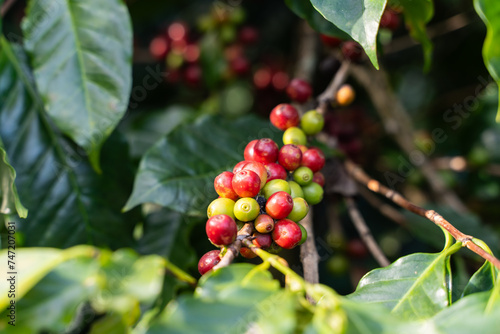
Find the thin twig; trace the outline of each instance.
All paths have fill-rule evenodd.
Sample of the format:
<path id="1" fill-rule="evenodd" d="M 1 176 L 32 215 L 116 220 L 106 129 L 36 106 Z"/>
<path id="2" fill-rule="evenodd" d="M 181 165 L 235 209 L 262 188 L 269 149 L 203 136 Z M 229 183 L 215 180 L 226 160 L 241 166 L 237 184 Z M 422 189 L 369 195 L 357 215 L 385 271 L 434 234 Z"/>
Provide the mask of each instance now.
<path id="1" fill-rule="evenodd" d="M 317 59 L 317 49 L 318 43 L 317 41 L 318 37 L 316 32 L 310 27 L 308 23 L 304 20 L 300 27 L 299 36 L 299 40 L 297 52 L 297 61 L 295 67 L 294 74 L 293 72 L 294 78 L 300 78 L 305 80 L 311 82 L 314 69 L 316 65 Z"/>
<path id="2" fill-rule="evenodd" d="M 407 222 L 405 217 L 397 210 L 392 206 L 385 203 L 379 198 L 369 191 L 364 187 L 358 187 L 359 194 L 374 208 L 376 208 L 381 214 L 402 226 L 405 227 L 407 226 Z"/>
<path id="3" fill-rule="evenodd" d="M 426 218 L 447 231 L 458 241 L 460 241 L 464 247 L 466 247 L 483 258 L 489 261 L 500 270 L 500 260 L 477 245 L 472 241 L 473 237 L 465 234 L 461 232 L 434 210 L 427 210 L 412 203 L 405 199 L 402 195 L 395 191 L 390 189 L 379 182 L 373 179 L 369 176 L 358 166 L 351 161 L 348 160 L 344 163 L 348 172 L 354 179 L 362 184 L 372 191 L 381 194 L 403 208 L 418 215 Z"/>
<path id="4" fill-rule="evenodd" d="M 451 170 L 457 172 L 462 172 L 468 170 L 475 169 L 475 167 L 469 164 L 465 157 L 459 156 L 453 157 L 442 157 L 436 158 L 432 160 L 433 165 L 438 169 L 447 170 Z M 485 172 L 491 175 L 496 177 L 500 176 L 500 164 L 490 164 L 483 167 Z"/>
<path id="5" fill-rule="evenodd" d="M 221 260 L 213 269 L 216 270 L 220 268 L 225 267 L 231 264 L 232 262 L 238 255 L 242 245 L 242 240 L 252 235 L 254 226 L 252 222 L 245 224 L 239 231 L 236 241 L 227 247 L 226 253 Z"/>
<path id="6" fill-rule="evenodd" d="M 0 12 L 0 16 L 3 17 L 5 16 L 8 11 L 15 2 L 17 0 L 6 0 L 2 6 L 1 5 Z"/>
<path id="7" fill-rule="evenodd" d="M 315 243 L 313 224 L 313 212 L 312 208 L 311 208 L 305 218 L 300 222 L 302 226 L 306 229 L 307 233 L 307 238 L 303 245 L 301 246 L 300 251 L 300 256 L 303 267 L 305 281 L 314 284 L 319 282 L 319 274 L 318 267 L 319 257 Z"/>
<path id="8" fill-rule="evenodd" d="M 321 114 L 325 114 L 328 108 L 328 104 L 335 98 L 336 93 L 340 87 L 345 81 L 349 73 L 350 65 L 350 61 L 344 60 L 341 66 L 324 92 L 319 95 L 318 98 L 319 104 L 316 110 Z"/>
<path id="9" fill-rule="evenodd" d="M 354 225 L 361 237 L 366 246 L 380 266 L 384 267 L 389 265 L 390 262 L 385 255 L 375 240 L 371 232 L 358 209 L 352 197 L 344 197 L 347 207 L 349 215 Z"/>
<path id="10" fill-rule="evenodd" d="M 378 71 L 374 69 L 358 66 L 351 66 L 351 73 L 360 84 L 365 88 L 382 120 L 386 131 L 393 136 L 398 145 L 413 159 L 418 160 L 416 162 L 422 173 L 427 180 L 437 199 L 452 207 L 456 211 L 462 213 L 468 212 L 466 207 L 454 192 L 450 191 L 428 159 L 425 154 L 417 149 L 414 144 L 414 131 L 410 116 L 391 88 L 387 75 L 382 69 Z"/>

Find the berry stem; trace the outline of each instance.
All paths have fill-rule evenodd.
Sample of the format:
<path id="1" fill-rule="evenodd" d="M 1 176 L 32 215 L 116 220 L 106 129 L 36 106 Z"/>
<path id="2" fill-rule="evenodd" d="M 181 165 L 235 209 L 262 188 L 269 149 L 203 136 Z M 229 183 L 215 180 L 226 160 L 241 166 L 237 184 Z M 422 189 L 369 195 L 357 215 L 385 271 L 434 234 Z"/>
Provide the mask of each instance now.
<path id="1" fill-rule="evenodd" d="M 195 287 L 197 283 L 197 280 L 193 277 L 179 268 L 168 260 L 164 258 L 164 265 L 166 269 L 166 273 L 168 273 L 180 280 L 189 284 L 190 286 Z"/>
<path id="2" fill-rule="evenodd" d="M 350 71 L 351 66 L 351 62 L 347 60 L 344 60 L 341 66 L 326 89 L 319 95 L 317 99 L 319 104 L 316 110 L 323 115 L 325 114 L 332 99 L 335 97 L 336 93 L 345 81 Z"/>
<path id="3" fill-rule="evenodd" d="M 500 269 L 500 260 L 493 255 L 489 253 L 474 242 L 474 238 L 460 231 L 434 210 L 427 210 L 416 205 L 410 202 L 397 192 L 383 185 L 366 174 L 361 168 L 351 161 L 346 160 L 345 165 L 347 172 L 358 182 L 365 186 L 370 190 L 376 193 L 379 193 L 403 208 L 427 219 L 446 230 L 448 232 L 458 241 L 462 243 L 462 247 L 466 247 L 486 260 L 490 261 L 494 266 Z"/>

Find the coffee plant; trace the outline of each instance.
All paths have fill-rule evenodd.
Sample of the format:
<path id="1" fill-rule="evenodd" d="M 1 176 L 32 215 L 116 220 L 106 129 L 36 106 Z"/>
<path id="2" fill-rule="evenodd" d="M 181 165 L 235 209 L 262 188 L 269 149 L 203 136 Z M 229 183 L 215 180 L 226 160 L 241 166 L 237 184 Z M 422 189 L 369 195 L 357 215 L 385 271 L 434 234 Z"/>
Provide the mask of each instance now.
<path id="1" fill-rule="evenodd" d="M 0 0 L 0 333 L 372 333 L 497 333 L 500 316 L 500 229 L 500 182 L 500 117 L 497 86 L 500 79 L 500 2 L 492 0 L 364 0 L 206 1 Z"/>

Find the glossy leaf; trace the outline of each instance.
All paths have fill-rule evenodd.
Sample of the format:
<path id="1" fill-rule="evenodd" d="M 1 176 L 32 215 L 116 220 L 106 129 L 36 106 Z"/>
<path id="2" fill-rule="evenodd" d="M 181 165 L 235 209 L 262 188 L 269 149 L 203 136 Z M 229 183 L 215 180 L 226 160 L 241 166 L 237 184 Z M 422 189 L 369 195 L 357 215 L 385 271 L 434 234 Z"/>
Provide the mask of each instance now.
<path id="1" fill-rule="evenodd" d="M 408 27 L 411 37 L 422 44 L 424 56 L 424 71 L 429 71 L 432 61 L 433 45 L 426 31 L 426 25 L 432 18 L 434 14 L 434 9 L 433 0 L 423 0 L 419 1 L 409 0 L 395 0 L 396 5 L 402 8 L 406 26 Z"/>
<path id="2" fill-rule="evenodd" d="M 500 24 L 497 17 L 500 15 L 500 3 L 495 0 L 474 0 L 474 6 L 476 11 L 487 27 L 487 33 L 483 47 L 483 58 L 486 66 L 490 74 L 495 80 L 500 90 L 500 49 L 499 45 L 500 37 Z M 498 104 L 497 119 L 496 117 L 497 122 L 500 122 L 500 104 Z"/>
<path id="3" fill-rule="evenodd" d="M 250 272 L 255 266 L 248 264 L 234 264 L 202 278 L 193 297 L 185 295 L 170 303 L 164 312 L 146 333 L 244 333 L 250 328 L 259 332 L 272 333 L 293 333 L 295 328 L 294 309 L 294 294 L 287 291 L 281 291 L 279 282 L 272 279 L 272 275 L 267 270 L 256 272 L 250 279 L 245 279 Z"/>
<path id="4" fill-rule="evenodd" d="M 25 37 L 24 44 L 30 56 L 36 82 L 41 94 L 48 113 L 60 129 L 88 152 L 93 167 L 99 171 L 99 156 L 103 144 L 126 111 L 131 87 L 132 26 L 126 6 L 121 0 L 102 1 L 98 0 L 79 1 L 71 0 L 33 0 L 28 2 L 27 14 L 22 26 Z"/>
<path id="5" fill-rule="evenodd" d="M 485 262 L 481 268 L 477 270 L 474 274 L 470 279 L 467 285 L 464 290 L 463 295 L 466 296 L 475 293 L 481 292 L 488 291 L 492 289 L 495 283 L 498 271 L 489 261 L 485 261 Z"/>
<path id="6" fill-rule="evenodd" d="M 22 218 L 26 218 L 28 213 L 27 209 L 22 204 L 19 198 L 15 184 L 16 172 L 12 166 L 8 162 L 7 154 L 4 149 L 0 138 L 0 214 L 4 214 L 7 215 L 15 213 Z"/>
<path id="7" fill-rule="evenodd" d="M 290 9 L 299 17 L 306 20 L 311 27 L 315 30 L 323 34 L 330 36 L 334 36 L 345 40 L 350 39 L 349 35 L 324 18 L 313 6 L 310 0 L 285 0 L 285 2 Z"/>
<path id="8" fill-rule="evenodd" d="M 156 143 L 145 155 L 141 161 L 134 185 L 134 190 L 126 205 L 124 210 L 128 210 L 142 203 L 156 203 L 178 212 L 205 217 L 207 205 L 218 196 L 213 187 L 213 180 L 221 172 L 225 170 L 231 170 L 237 162 L 243 160 L 243 151 L 248 142 L 256 138 L 271 137 L 281 146 L 281 132 L 266 122 L 252 116 L 245 117 L 232 121 L 217 117 L 208 116 L 199 119 L 193 124 L 181 126 Z"/>
<path id="9" fill-rule="evenodd" d="M 430 254 L 418 253 L 403 257 L 399 259 L 388 267 L 374 270 L 365 275 L 361 280 L 355 292 L 348 297 L 353 300 L 384 305 L 395 314 L 405 319 L 424 319 L 432 316 L 449 305 L 450 301 L 449 292 L 449 250 L 436 254 Z"/>
<path id="10" fill-rule="evenodd" d="M 385 8 L 387 0 L 352 0 L 347 3 L 341 0 L 311 0 L 311 2 L 318 12 L 319 12 L 329 21 L 348 34 L 363 47 L 367 55 L 375 67 L 378 69 L 377 50 L 377 36 L 380 19 Z"/>
<path id="11" fill-rule="evenodd" d="M 128 189 L 127 184 L 131 178 L 123 176 L 127 169 L 127 156 L 120 146 L 110 147 L 108 156 L 114 159 L 103 159 L 103 175 L 97 175 L 91 168 L 86 158 L 60 135 L 55 132 L 47 119 L 41 102 L 27 68 L 25 56 L 19 48 L 13 48 L 5 39 L 1 39 L 0 68 L 0 134 L 12 165 L 17 171 L 16 183 L 21 201 L 28 209 L 34 209 L 27 219 L 18 224 L 18 233 L 23 234 L 24 245 L 29 246 L 69 247 L 76 244 L 89 243 L 115 248 L 131 245 L 133 228 L 135 221 L 120 213 L 124 201 L 117 189 Z"/>

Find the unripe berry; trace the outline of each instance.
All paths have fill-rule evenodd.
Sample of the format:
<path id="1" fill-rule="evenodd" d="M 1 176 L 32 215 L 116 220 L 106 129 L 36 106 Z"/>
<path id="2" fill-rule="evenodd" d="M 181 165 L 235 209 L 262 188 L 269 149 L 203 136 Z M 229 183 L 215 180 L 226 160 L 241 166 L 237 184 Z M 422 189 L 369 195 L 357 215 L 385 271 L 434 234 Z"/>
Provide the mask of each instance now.
<path id="1" fill-rule="evenodd" d="M 342 43 L 342 39 L 341 39 L 337 37 L 320 34 L 321 41 L 322 41 L 324 45 L 331 47 L 336 47 L 340 45 Z"/>
<path id="2" fill-rule="evenodd" d="M 210 203 L 207 209 L 207 214 L 208 218 L 212 218 L 211 217 L 216 215 L 223 214 L 227 215 L 234 219 L 234 213 L 233 213 L 235 201 L 232 200 L 228 198 L 217 198 Z"/>
<path id="3" fill-rule="evenodd" d="M 220 250 L 213 250 L 204 254 L 200 259 L 198 265 L 198 270 L 201 275 L 203 275 L 207 272 L 211 270 L 213 267 L 219 263 L 221 259 L 220 256 Z"/>
<path id="4" fill-rule="evenodd" d="M 311 183 L 313 178 L 313 173 L 311 169 L 307 167 L 302 166 L 295 170 L 293 174 L 293 178 L 295 182 L 302 186 L 305 186 Z"/>
<path id="5" fill-rule="evenodd" d="M 259 193 L 261 181 L 258 175 L 254 172 L 250 170 L 242 170 L 235 174 L 232 180 L 232 186 L 235 192 L 241 197 L 255 197 Z"/>
<path id="6" fill-rule="evenodd" d="M 270 234 L 263 234 L 256 232 L 253 236 L 255 239 L 252 240 L 252 243 L 257 247 L 265 249 L 270 247 L 272 243 L 272 238 Z"/>
<path id="7" fill-rule="evenodd" d="M 291 191 L 290 195 L 291 193 L 292 198 L 302 197 L 303 198 L 304 196 L 302 188 L 297 182 L 293 181 L 288 181 L 289 186 L 290 186 Z"/>
<path id="8" fill-rule="evenodd" d="M 246 197 L 248 198 L 242 198 L 237 201 L 234 206 L 234 216 L 239 220 L 245 222 L 253 221 L 258 216 L 260 211 L 260 207 L 256 200 L 252 198 Z"/>
<path id="9" fill-rule="evenodd" d="M 287 176 L 287 173 L 284 167 L 277 163 L 266 163 L 265 166 L 268 172 L 268 177 L 267 182 L 268 182 L 272 180 L 279 179 L 286 180 Z"/>
<path id="10" fill-rule="evenodd" d="M 293 200 L 290 194 L 283 191 L 280 191 L 270 196 L 266 203 L 266 213 L 270 216 L 275 219 L 283 219 L 289 215 L 293 208 Z"/>
<path id="11" fill-rule="evenodd" d="M 256 139 L 251 141 L 246 145 L 244 152 L 244 159 L 247 161 L 254 161 L 254 148 L 255 144 L 259 141 Z"/>
<path id="12" fill-rule="evenodd" d="M 324 187 L 325 183 L 325 178 L 323 174 L 324 173 L 319 172 L 315 172 L 313 176 L 313 182 L 317 183 L 318 184 L 322 187 Z"/>
<path id="13" fill-rule="evenodd" d="M 284 132 L 283 137 L 283 142 L 286 146 L 288 144 L 301 145 L 306 145 L 307 143 L 307 139 L 306 135 L 303 130 L 297 127 L 290 127 Z"/>
<path id="14" fill-rule="evenodd" d="M 290 213 L 287 217 L 287 219 L 289 219 L 295 222 L 299 222 L 301 220 L 306 216 L 309 211 L 309 206 L 307 202 L 304 198 L 303 198 L 298 197 L 293 199 L 294 204 L 293 205 L 292 211 Z"/>
<path id="15" fill-rule="evenodd" d="M 304 193 L 304 196 L 305 200 L 310 204 L 308 205 L 313 205 L 317 204 L 322 201 L 323 195 L 323 188 L 318 184 L 314 182 L 311 182 L 310 184 L 302 188 Z"/>
<path id="16" fill-rule="evenodd" d="M 300 121 L 300 117 L 298 112 L 292 105 L 288 104 L 280 104 L 274 108 L 271 112 L 270 116 L 270 120 L 273 125 L 279 129 L 283 131 L 291 127 L 296 127 Z"/>
<path id="17" fill-rule="evenodd" d="M 268 163 L 275 162 L 278 158 L 279 148 L 277 144 L 273 140 L 269 138 L 265 138 L 258 140 L 254 147 L 254 160 L 263 163 Z"/>
<path id="18" fill-rule="evenodd" d="M 287 95 L 289 96 L 291 100 L 295 101 L 300 104 L 304 103 L 311 97 L 312 93 L 312 88 L 310 84 L 306 81 L 301 79 L 295 78 L 289 84 L 286 90 Z"/>
<path id="19" fill-rule="evenodd" d="M 296 169 L 300 166 L 302 158 L 302 152 L 298 146 L 291 144 L 287 144 L 282 147 L 279 152 L 278 156 L 278 160 L 279 164 L 289 171 L 292 171 Z"/>
<path id="20" fill-rule="evenodd" d="M 281 191 L 286 193 L 291 194 L 291 190 L 288 182 L 284 180 L 280 179 L 275 179 L 277 180 L 272 180 L 267 183 L 264 187 L 262 191 L 262 192 L 266 199 L 269 199 L 270 196 L 276 193 Z"/>
<path id="21" fill-rule="evenodd" d="M 252 251 L 249 248 L 245 247 L 241 247 L 240 249 L 240 253 L 244 258 L 251 259 L 256 257 L 257 255 Z"/>
<path id="22" fill-rule="evenodd" d="M 297 225 L 300 227 L 302 235 L 301 239 L 298 244 L 298 245 L 302 245 L 307 239 L 307 231 L 303 226 L 303 225 L 297 222 Z"/>
<path id="23" fill-rule="evenodd" d="M 261 214 L 255 219 L 254 224 L 255 230 L 256 230 L 261 233 L 268 233 L 272 231 L 274 227 L 274 220 L 269 215 L 265 214 Z"/>
<path id="24" fill-rule="evenodd" d="M 237 226 L 233 218 L 225 214 L 221 214 L 210 217 L 206 223 L 206 232 L 209 239 L 214 245 L 220 246 L 224 245 L 228 245 L 235 241 L 238 231 Z"/>
<path id="25" fill-rule="evenodd" d="M 300 124 L 302 129 L 306 135 L 314 135 L 318 133 L 323 129 L 324 123 L 324 117 L 319 113 L 315 110 L 311 110 L 311 111 L 306 112 L 301 119 L 301 123 Z"/>
<path id="26" fill-rule="evenodd" d="M 232 187 L 232 181 L 234 174 L 230 172 L 226 171 L 217 176 L 214 181 L 214 187 L 217 193 L 220 197 L 227 198 L 234 200 L 236 200 L 240 197 L 234 191 Z"/>
<path id="27" fill-rule="evenodd" d="M 345 59 L 352 60 L 350 61 L 356 62 L 360 61 L 362 58 L 364 53 L 362 48 L 357 42 L 351 41 L 347 41 L 342 44 L 342 53 Z"/>
<path id="28" fill-rule="evenodd" d="M 254 161 L 250 161 L 252 162 L 249 162 L 243 166 L 242 170 L 250 170 L 256 173 L 259 177 L 261 181 L 260 186 L 261 190 L 263 188 L 267 181 L 268 176 L 268 172 L 264 165 L 262 163 Z"/>
<path id="29" fill-rule="evenodd" d="M 278 245 L 273 241 L 271 245 L 266 251 L 269 253 L 273 254 L 277 254 L 282 251 L 283 248 Z"/>
<path id="30" fill-rule="evenodd" d="M 288 219 L 283 219 L 276 222 L 275 227 L 272 233 L 272 237 L 275 243 L 281 247 L 287 249 L 293 248 L 301 241 L 302 237 L 302 233 L 300 227 L 294 222 Z"/>
<path id="31" fill-rule="evenodd" d="M 338 105 L 343 106 L 347 106 L 351 104 L 354 100 L 355 98 L 355 92 L 352 86 L 348 84 L 344 84 L 337 92 L 335 98 L 336 101 Z"/>
<path id="32" fill-rule="evenodd" d="M 321 170 L 323 168 L 325 164 L 325 158 L 323 153 L 320 149 L 316 148 L 311 148 L 303 154 L 302 162 L 301 165 L 310 168 L 313 172 L 317 172 Z"/>

